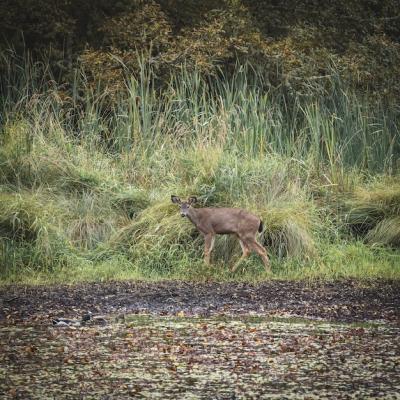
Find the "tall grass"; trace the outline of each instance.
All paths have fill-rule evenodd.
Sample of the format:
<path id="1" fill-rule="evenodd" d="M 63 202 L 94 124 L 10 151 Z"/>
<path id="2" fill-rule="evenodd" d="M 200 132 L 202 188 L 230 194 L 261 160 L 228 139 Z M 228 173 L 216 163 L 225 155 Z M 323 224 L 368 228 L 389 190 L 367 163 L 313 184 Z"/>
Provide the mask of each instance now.
<path id="1" fill-rule="evenodd" d="M 140 76 L 128 76 L 125 90 L 115 94 L 103 83 L 94 84 L 78 69 L 68 84 L 58 85 L 46 63 L 34 63 L 28 59 L 19 59 L 11 54 L 2 60 L 6 72 L 1 80 L 0 183 L 0 273 L 5 280 L 66 279 L 72 280 L 119 277 L 163 277 L 232 279 L 226 266 L 239 256 L 240 248 L 231 237 L 219 237 L 214 253 L 215 269 L 207 269 L 201 262 L 203 241 L 191 224 L 177 217 L 177 211 L 169 201 L 170 194 L 198 195 L 203 205 L 221 205 L 246 207 L 261 216 L 267 226 L 262 239 L 272 255 L 274 275 L 284 277 L 317 276 L 399 276 L 400 254 L 394 248 L 399 246 L 398 212 L 399 202 L 398 176 L 400 147 L 399 132 L 400 113 L 398 108 L 354 93 L 337 79 L 332 79 L 314 95 L 288 94 L 284 88 L 271 88 L 262 74 L 248 67 L 239 67 L 232 75 L 208 78 L 184 69 L 161 87 L 148 62 L 142 59 Z M 385 203 L 385 212 L 374 216 L 368 226 L 363 219 L 371 216 L 359 195 L 360 190 L 378 192 L 392 200 Z M 264 277 L 259 259 L 252 257 L 243 264 L 246 272 L 235 279 L 260 279 Z M 357 257 L 349 264 L 344 260 L 352 248 Z M 389 183 L 375 185 L 378 179 Z"/>

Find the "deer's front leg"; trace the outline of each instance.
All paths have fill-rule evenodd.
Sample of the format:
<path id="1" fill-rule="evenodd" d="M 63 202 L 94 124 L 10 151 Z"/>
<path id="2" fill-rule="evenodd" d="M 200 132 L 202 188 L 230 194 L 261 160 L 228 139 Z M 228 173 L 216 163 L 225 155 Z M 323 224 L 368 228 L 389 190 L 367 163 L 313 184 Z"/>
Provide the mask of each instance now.
<path id="1" fill-rule="evenodd" d="M 215 239 L 215 237 L 212 233 L 204 235 L 205 241 L 204 260 L 207 265 L 210 265 L 210 255 L 214 245 Z"/>

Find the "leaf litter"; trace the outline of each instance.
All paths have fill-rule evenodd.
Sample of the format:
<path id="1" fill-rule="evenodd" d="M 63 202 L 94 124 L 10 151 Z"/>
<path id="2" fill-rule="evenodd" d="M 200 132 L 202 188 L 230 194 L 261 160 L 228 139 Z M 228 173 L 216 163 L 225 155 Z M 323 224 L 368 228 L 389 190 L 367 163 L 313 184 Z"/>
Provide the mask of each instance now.
<path id="1" fill-rule="evenodd" d="M 394 282 L 381 282 L 368 286 L 350 282 L 308 285 L 300 283 L 287 283 L 287 297 L 278 297 L 286 284 L 270 282 L 260 285 L 238 284 L 126 283 L 90 284 L 67 287 L 52 287 L 32 288 L 10 287 L 1 289 L 2 317 L 0 321 L 0 395 L 6 399 L 110 399 L 129 398 L 175 399 L 342 398 L 400 398 L 400 329 L 398 284 Z M 187 296 L 198 299 L 208 291 L 208 297 L 195 305 Z M 347 307 L 355 302 L 357 307 Z"/>

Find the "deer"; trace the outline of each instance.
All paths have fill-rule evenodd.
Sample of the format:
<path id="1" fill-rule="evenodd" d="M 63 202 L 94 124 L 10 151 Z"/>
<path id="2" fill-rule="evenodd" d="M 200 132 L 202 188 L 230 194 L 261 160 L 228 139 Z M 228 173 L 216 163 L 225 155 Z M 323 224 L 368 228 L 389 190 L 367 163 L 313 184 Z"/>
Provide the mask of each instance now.
<path id="1" fill-rule="evenodd" d="M 257 232 L 261 233 L 263 230 L 263 223 L 259 217 L 241 208 L 214 208 L 208 207 L 198 208 L 194 208 L 193 204 L 197 203 L 197 197 L 193 196 L 189 197 L 186 201 L 182 201 L 178 196 L 171 195 L 171 202 L 180 206 L 180 213 L 182 217 L 187 217 L 191 222 L 204 237 L 205 242 L 204 257 L 205 264 L 210 265 L 211 252 L 214 246 L 215 239 L 215 235 L 232 234 L 238 238 L 242 251 L 242 255 L 230 271 L 235 272 L 242 261 L 253 251 L 261 257 L 266 271 L 271 272 L 269 260 L 266 250 L 256 239 Z"/>

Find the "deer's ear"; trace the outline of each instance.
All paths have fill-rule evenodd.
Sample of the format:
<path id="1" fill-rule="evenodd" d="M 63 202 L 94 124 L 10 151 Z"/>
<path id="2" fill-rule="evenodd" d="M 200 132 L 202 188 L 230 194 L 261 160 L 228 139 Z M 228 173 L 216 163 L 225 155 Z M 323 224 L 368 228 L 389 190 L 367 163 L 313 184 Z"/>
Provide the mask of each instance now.
<path id="1" fill-rule="evenodd" d="M 189 196 L 188 202 L 191 204 L 193 204 L 197 202 L 197 197 L 193 196 L 191 196 L 190 198 Z"/>
<path id="2" fill-rule="evenodd" d="M 181 202 L 180 198 L 174 195 L 171 195 L 171 199 L 172 203 L 177 204 L 181 204 Z"/>

